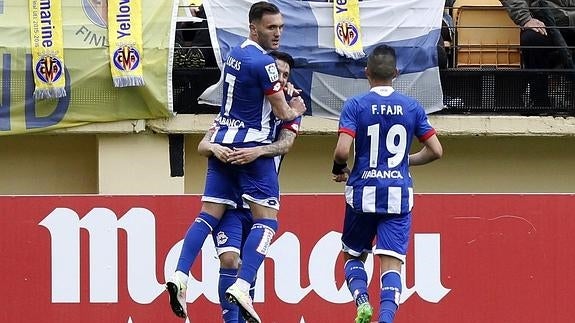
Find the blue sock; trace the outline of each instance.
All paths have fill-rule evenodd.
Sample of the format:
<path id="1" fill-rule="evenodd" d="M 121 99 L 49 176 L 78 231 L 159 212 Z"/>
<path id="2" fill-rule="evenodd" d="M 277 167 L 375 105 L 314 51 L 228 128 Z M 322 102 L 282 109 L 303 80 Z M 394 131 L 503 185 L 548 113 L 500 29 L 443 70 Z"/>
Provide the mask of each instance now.
<path id="1" fill-rule="evenodd" d="M 393 323 L 394 317 L 399 305 L 399 300 L 402 289 L 400 273 L 394 270 L 391 270 L 384 273 L 381 277 L 380 307 L 379 320 L 380 323 Z"/>
<path id="2" fill-rule="evenodd" d="M 346 262 L 344 266 L 345 278 L 349 289 L 354 298 L 357 306 L 369 300 L 368 292 L 367 279 L 367 274 L 364 268 L 364 264 L 361 260 L 357 259 L 351 259 Z"/>
<path id="3" fill-rule="evenodd" d="M 256 278 L 257 272 L 260 266 L 264 260 L 269 248 L 272 239 L 278 226 L 277 220 L 269 219 L 259 219 L 254 221 L 254 224 L 244 244 L 242 255 L 242 265 L 238 277 L 248 282 L 254 282 Z"/>
<path id="4" fill-rule="evenodd" d="M 214 227 L 218 224 L 219 220 L 205 212 L 201 212 L 189 228 L 186 234 L 178 262 L 176 270 L 187 274 L 189 271 L 197 255 L 201 249 L 206 238 L 210 233 Z"/>
<path id="5" fill-rule="evenodd" d="M 244 322 L 237 319 L 240 317 L 238 305 L 228 302 L 225 296 L 225 291 L 234 283 L 237 278 L 237 274 L 238 270 L 234 269 L 220 268 L 219 273 L 219 277 L 218 290 L 220 305 L 222 309 L 222 317 L 225 323 L 229 323 Z"/>

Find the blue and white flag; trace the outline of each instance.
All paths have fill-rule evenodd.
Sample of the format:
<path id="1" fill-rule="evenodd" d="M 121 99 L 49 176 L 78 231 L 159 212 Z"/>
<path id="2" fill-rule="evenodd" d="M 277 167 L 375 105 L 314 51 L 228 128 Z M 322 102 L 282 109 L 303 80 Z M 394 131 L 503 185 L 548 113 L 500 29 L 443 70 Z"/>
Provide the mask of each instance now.
<path id="1" fill-rule="evenodd" d="M 303 89 L 303 97 L 311 114 L 315 116 L 330 118 L 338 118 L 344 101 L 349 97 L 370 89 L 364 72 L 367 59 L 354 60 L 340 56 L 335 52 L 334 45 L 332 3 L 288 0 L 269 0 L 278 6 L 283 15 L 285 25 L 280 44 L 280 50 L 287 52 L 294 57 L 296 65 L 292 72 L 291 80 L 297 88 Z M 420 101 L 428 113 L 443 109 L 443 98 L 438 68 L 437 45 L 439 38 L 444 4 L 444 0 L 405 0 L 401 1 L 389 0 L 365 0 L 360 2 L 360 15 L 364 50 L 368 55 L 376 45 L 386 44 L 395 48 L 398 59 L 398 68 L 401 74 L 393 83 L 394 88 Z M 250 6 L 258 0 L 203 0 L 214 50 L 220 68 L 231 48 L 240 44 L 248 35 L 248 14 Z M 204 92 L 200 97 L 200 102 L 217 105 L 221 102 L 221 87 L 216 84 Z"/>

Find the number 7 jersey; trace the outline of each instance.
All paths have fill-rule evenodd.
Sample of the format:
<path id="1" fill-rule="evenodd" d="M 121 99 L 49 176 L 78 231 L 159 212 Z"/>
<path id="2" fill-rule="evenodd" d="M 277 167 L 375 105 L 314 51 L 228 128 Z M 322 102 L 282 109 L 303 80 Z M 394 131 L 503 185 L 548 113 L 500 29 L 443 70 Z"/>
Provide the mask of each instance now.
<path id="1" fill-rule="evenodd" d="M 239 147 L 242 143 L 260 144 L 270 144 L 274 138 L 276 118 L 273 114 L 271 105 L 266 96 L 281 91 L 282 87 L 279 81 L 279 73 L 274 58 L 269 55 L 256 43 L 248 39 L 239 46 L 232 49 L 227 57 L 223 71 L 223 92 L 222 105 L 219 113 L 215 120 L 215 132 L 211 141 L 222 144 L 232 144 Z"/>
<path id="2" fill-rule="evenodd" d="M 355 146 L 355 158 L 353 167 L 346 186 L 346 202 L 358 212 L 371 213 L 404 214 L 410 212 L 413 206 L 413 191 L 408 159 L 413 136 L 423 142 L 436 133 L 434 129 L 429 123 L 427 116 L 422 106 L 414 99 L 395 91 L 392 87 L 386 86 L 372 88 L 369 92 L 349 98 L 345 103 L 339 120 L 339 132 L 347 133 L 354 138 Z"/>

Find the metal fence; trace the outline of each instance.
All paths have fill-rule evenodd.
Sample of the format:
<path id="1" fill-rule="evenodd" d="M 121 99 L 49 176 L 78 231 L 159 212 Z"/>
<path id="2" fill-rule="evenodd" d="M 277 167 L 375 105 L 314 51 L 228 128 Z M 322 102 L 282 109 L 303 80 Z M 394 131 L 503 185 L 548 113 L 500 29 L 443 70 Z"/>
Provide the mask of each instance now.
<path id="1" fill-rule="evenodd" d="M 522 51 L 534 47 L 520 45 L 520 28 L 513 23 L 502 6 L 463 6 L 446 8 L 446 15 L 454 19 L 444 19 L 442 43 L 438 44 L 438 51 L 443 51 L 448 62 L 440 70 L 445 107 L 439 114 L 482 114 L 555 115 L 562 116 L 575 115 L 575 69 L 573 64 L 552 69 L 526 69 L 522 63 Z M 178 22 L 174 60 L 173 92 L 176 112 L 190 114 L 217 113 L 217 107 L 198 104 L 197 98 L 208 86 L 217 82 L 220 74 L 210 43 L 207 22 L 199 11 L 199 17 L 194 17 Z M 566 50 L 573 61 L 575 46 L 563 43 L 558 45 L 546 46 L 548 51 Z M 557 27 L 549 26 L 548 30 L 560 30 L 567 27 Z"/>

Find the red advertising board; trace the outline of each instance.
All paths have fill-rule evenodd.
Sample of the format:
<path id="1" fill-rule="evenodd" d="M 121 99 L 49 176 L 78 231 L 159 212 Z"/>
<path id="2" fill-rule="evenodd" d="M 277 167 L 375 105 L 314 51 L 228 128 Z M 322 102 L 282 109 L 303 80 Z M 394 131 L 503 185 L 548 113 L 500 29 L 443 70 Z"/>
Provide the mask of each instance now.
<path id="1" fill-rule="evenodd" d="M 132 322 L 183 322 L 170 311 L 163 284 L 175 267 L 184 234 L 199 210 L 199 198 L 195 196 L 46 196 L 8 197 L 0 197 L 1 302 L 0 322 Z M 575 266 L 572 248 L 575 243 L 575 195 L 550 195 L 432 194 L 416 196 L 412 240 L 404 272 L 404 288 L 396 323 L 442 322 L 446 323 L 499 322 L 571 322 L 575 314 L 569 295 L 575 284 L 575 276 L 570 272 Z M 259 272 L 255 307 L 265 323 L 292 323 L 353 322 L 355 309 L 343 280 L 343 265 L 338 256 L 344 201 L 341 195 L 288 195 L 281 198 L 280 226 L 263 267 Z M 190 322 L 220 322 L 217 288 L 218 263 L 209 240 L 193 267 L 188 294 Z M 366 267 L 371 279 L 370 288 L 372 301 L 379 298 L 379 266 L 369 257 Z"/>

